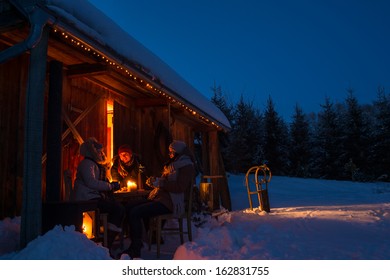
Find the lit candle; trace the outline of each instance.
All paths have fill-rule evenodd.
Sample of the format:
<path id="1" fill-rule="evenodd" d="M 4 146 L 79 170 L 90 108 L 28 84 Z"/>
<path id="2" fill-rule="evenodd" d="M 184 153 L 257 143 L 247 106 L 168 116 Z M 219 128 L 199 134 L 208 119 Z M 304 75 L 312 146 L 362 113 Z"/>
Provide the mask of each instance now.
<path id="1" fill-rule="evenodd" d="M 127 183 L 127 190 L 128 192 L 133 191 L 135 191 L 137 188 L 137 186 L 135 182 L 128 180 Z"/>
<path id="2" fill-rule="evenodd" d="M 127 190 L 129 193 L 130 189 L 131 181 L 127 181 Z"/>

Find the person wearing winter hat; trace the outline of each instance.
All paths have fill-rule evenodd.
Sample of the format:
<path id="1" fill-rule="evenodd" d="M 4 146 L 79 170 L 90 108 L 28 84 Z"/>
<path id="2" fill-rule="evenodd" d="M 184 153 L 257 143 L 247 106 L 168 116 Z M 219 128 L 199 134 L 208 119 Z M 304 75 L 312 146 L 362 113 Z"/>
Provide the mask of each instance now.
<path id="1" fill-rule="evenodd" d="M 137 187 L 142 188 L 145 184 L 146 178 L 146 174 L 145 165 L 141 164 L 139 157 L 135 154 L 133 152 L 129 145 L 125 144 L 120 146 L 118 150 L 118 154 L 112 159 L 112 165 L 110 170 L 111 176 L 111 180 L 115 182 L 120 182 L 121 185 L 125 186 L 128 180 L 141 184 L 142 185 Z"/>
<path id="2" fill-rule="evenodd" d="M 113 198 L 110 194 L 113 191 L 119 190 L 119 184 L 116 182 L 111 183 L 107 180 L 105 167 L 106 163 L 105 156 L 102 149 L 103 145 L 97 141 L 93 136 L 81 144 L 80 149 L 80 153 L 84 158 L 79 164 L 77 168 L 76 178 L 74 183 L 75 193 L 75 200 L 97 200 L 99 210 L 103 213 L 108 213 L 108 227 L 111 238 L 109 238 L 109 246 L 111 245 L 115 238 L 122 230 L 122 223 L 124 219 L 125 211 L 124 206 Z"/>
<path id="3" fill-rule="evenodd" d="M 183 152 L 187 147 L 187 145 L 182 141 L 174 140 L 169 146 L 169 150 L 172 152 L 179 154 Z"/>
<path id="4" fill-rule="evenodd" d="M 185 143 L 181 141 L 173 141 L 169 147 L 169 161 L 165 164 L 163 174 L 152 183 L 153 189 L 150 193 L 147 199 L 135 202 L 129 202 L 126 207 L 127 220 L 129 224 L 129 231 L 131 242 L 130 246 L 125 252 L 132 258 L 140 258 L 143 245 L 142 239 L 143 233 L 143 225 L 148 231 L 149 219 L 159 215 L 171 213 L 179 215 L 185 208 L 185 197 L 188 193 L 193 183 L 195 171 L 194 166 L 194 156 Z"/>

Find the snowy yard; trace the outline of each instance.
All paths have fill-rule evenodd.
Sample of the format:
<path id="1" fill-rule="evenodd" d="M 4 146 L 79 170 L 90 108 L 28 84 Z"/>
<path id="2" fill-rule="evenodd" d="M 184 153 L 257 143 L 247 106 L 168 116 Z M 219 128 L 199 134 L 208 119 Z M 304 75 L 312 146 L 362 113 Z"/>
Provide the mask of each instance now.
<path id="1" fill-rule="evenodd" d="M 208 217 L 206 223 L 199 227 L 193 226 L 194 237 L 192 242 L 187 242 L 180 246 L 177 236 L 166 236 L 162 249 L 162 259 L 204 259 L 220 260 L 224 259 L 243 260 L 253 259 L 272 260 L 390 260 L 390 183 L 362 183 L 281 177 L 273 177 L 269 186 L 270 213 L 259 210 L 256 196 L 252 198 L 256 208 L 250 211 L 244 175 L 229 175 L 229 183 L 233 207 L 233 211 L 223 215 L 217 219 Z M 0 259 L 110 259 L 108 252 L 104 247 L 96 244 L 71 228 L 63 229 L 58 227 L 30 243 L 24 250 L 17 251 L 20 218 L 7 219 L 0 222 Z M 155 259 L 155 246 L 150 253 L 145 245 L 142 254 L 143 259 Z M 128 256 L 122 255 L 123 260 Z"/>

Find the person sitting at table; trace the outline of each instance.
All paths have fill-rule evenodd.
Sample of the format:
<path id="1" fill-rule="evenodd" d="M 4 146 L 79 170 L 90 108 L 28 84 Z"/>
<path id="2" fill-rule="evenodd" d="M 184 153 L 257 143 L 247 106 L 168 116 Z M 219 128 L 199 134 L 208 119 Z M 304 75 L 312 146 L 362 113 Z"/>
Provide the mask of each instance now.
<path id="1" fill-rule="evenodd" d="M 76 178 L 74 183 L 75 193 L 75 200 L 97 200 L 97 206 L 101 213 L 108 213 L 108 247 L 110 247 L 115 239 L 122 232 L 122 224 L 125 214 L 125 208 L 121 203 L 115 200 L 112 194 L 113 191 L 119 190 L 119 184 L 115 182 L 110 183 L 106 177 L 106 158 L 102 149 L 103 145 L 97 141 L 93 136 L 81 144 L 80 149 L 80 153 L 84 158 L 79 164 L 77 168 Z"/>
<path id="2" fill-rule="evenodd" d="M 135 155 L 129 145 L 126 144 L 119 147 L 118 153 L 112 160 L 113 164 L 110 170 L 111 176 L 111 180 L 116 182 L 120 182 L 121 187 L 126 187 L 127 181 L 131 181 L 136 183 L 138 188 L 142 188 L 145 184 L 146 180 L 145 167 L 140 161 L 139 156 Z"/>
<path id="3" fill-rule="evenodd" d="M 184 194 L 188 192 L 193 182 L 195 172 L 194 165 L 195 161 L 192 153 L 184 142 L 175 140 L 169 146 L 169 161 L 164 165 L 164 169 L 160 178 L 156 178 L 152 184 L 153 188 L 147 199 L 127 203 L 126 208 L 127 220 L 129 224 L 129 233 L 131 241 L 130 247 L 123 252 L 134 258 L 140 258 L 143 245 L 142 239 L 143 227 L 147 230 L 149 219 L 155 216 L 171 213 L 180 208 L 184 210 Z"/>

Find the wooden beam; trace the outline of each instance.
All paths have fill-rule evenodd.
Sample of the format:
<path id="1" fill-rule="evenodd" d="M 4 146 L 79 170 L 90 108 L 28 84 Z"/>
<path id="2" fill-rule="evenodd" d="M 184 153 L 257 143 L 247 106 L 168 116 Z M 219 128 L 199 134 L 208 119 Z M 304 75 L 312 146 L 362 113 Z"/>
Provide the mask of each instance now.
<path id="1" fill-rule="evenodd" d="M 219 209 L 221 205 L 226 209 L 231 210 L 231 201 L 230 196 L 226 174 L 222 158 L 220 152 L 218 132 L 219 131 L 215 130 L 208 133 L 209 143 L 208 142 L 210 169 L 210 174 L 213 185 L 213 202 L 214 210 Z"/>
<path id="2" fill-rule="evenodd" d="M 21 220 L 20 239 L 20 247 L 23 248 L 31 241 L 35 239 L 41 234 L 42 224 L 42 166 L 41 161 L 43 146 L 44 101 L 46 72 L 47 53 L 49 32 L 49 27 L 45 26 L 42 31 L 41 37 L 36 47 L 31 50 L 30 59 L 28 84 L 27 89 L 25 111 L 25 129 L 24 152 L 23 193 L 23 200 Z"/>
<path id="3" fill-rule="evenodd" d="M 83 138 L 81 136 L 78 132 L 75 126 L 64 111 L 63 110 L 62 115 L 65 121 L 73 135 L 76 139 L 80 145 L 84 142 Z"/>
<path id="4" fill-rule="evenodd" d="M 104 76 L 89 76 L 85 78 L 91 82 L 98 85 L 103 88 L 114 93 L 127 98 L 130 97 L 135 97 L 140 94 L 139 93 L 138 89 L 129 84 L 118 83 L 118 81 L 110 76 L 109 78 L 101 78 Z"/>
<path id="5" fill-rule="evenodd" d="M 91 112 L 91 111 L 99 102 L 104 96 L 105 95 L 101 95 L 86 109 L 84 111 L 73 123 L 73 126 L 76 127 L 79 122 L 81 122 L 82 119 Z M 62 135 L 62 141 L 66 138 L 69 133 L 73 131 L 68 127 L 68 128 Z"/>
<path id="6" fill-rule="evenodd" d="M 8 31 L 20 28 L 25 24 L 25 20 L 21 19 L 22 18 L 15 17 L 15 14 L 8 13 L 6 14 L 0 14 L 0 33 L 8 32 Z"/>
<path id="7" fill-rule="evenodd" d="M 139 98 L 135 99 L 135 105 L 138 107 L 149 107 L 164 106 L 168 106 L 168 102 L 166 100 L 159 98 Z"/>
<path id="8" fill-rule="evenodd" d="M 110 73 L 110 78 L 117 82 L 125 85 L 125 86 L 130 88 L 134 90 L 137 94 L 138 95 L 141 93 L 149 94 L 150 96 L 154 96 L 151 91 L 143 86 L 139 85 L 139 83 L 135 81 L 131 78 L 120 73 L 118 71 L 112 70 Z"/>
<path id="9" fill-rule="evenodd" d="M 62 104 L 62 90 L 63 68 L 63 64 L 58 61 L 54 60 L 50 62 L 50 69 L 49 67 L 50 74 L 48 103 L 47 132 L 47 150 L 46 181 L 46 201 L 60 201 L 61 197 L 60 193 L 61 187 L 61 173 L 62 143 L 61 139 L 62 129 L 62 120 L 61 116 Z"/>
<path id="10" fill-rule="evenodd" d="M 12 30 L 16 28 L 19 28 L 25 24 L 26 24 L 26 20 L 22 15 L 22 14 L 15 9 L 8 1 L 1 1 L 0 24 L 0 33 L 6 32 L 10 30 Z"/>
<path id="11" fill-rule="evenodd" d="M 100 75 L 107 74 L 109 71 L 107 65 L 103 65 L 98 63 L 94 64 L 85 63 L 81 64 L 73 65 L 68 66 L 67 75 L 70 78 L 75 78 L 89 76 Z"/>
<path id="12" fill-rule="evenodd" d="M 67 129 L 62 135 L 61 141 L 64 141 L 67 136 L 72 132 L 72 133 L 77 132 L 75 136 L 77 138 L 79 134 L 77 131 L 77 129 L 70 128 L 69 124 L 71 124 L 74 128 L 76 127 L 78 123 L 80 123 L 83 118 L 95 107 L 104 96 L 105 95 L 101 95 L 92 103 L 90 107 L 89 107 L 85 110 L 83 112 L 73 123 L 70 121 Z M 42 164 L 45 163 L 45 162 L 47 158 L 47 154 L 44 154 L 42 157 L 42 161 L 41 159 Z M 77 139 L 80 144 L 81 135 L 78 139 Z M 66 117 L 68 116 L 65 113 Z"/>

